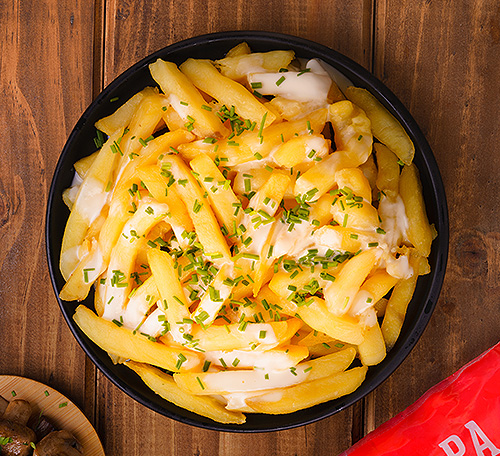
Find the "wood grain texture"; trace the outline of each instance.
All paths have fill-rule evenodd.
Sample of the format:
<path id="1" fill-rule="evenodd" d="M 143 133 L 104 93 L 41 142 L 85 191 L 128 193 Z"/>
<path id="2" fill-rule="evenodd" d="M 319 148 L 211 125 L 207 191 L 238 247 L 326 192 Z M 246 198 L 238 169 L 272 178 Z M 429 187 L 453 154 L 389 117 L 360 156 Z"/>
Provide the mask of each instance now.
<path id="1" fill-rule="evenodd" d="M 44 250 L 44 225 L 45 205 L 54 168 L 63 145 L 72 127 L 91 98 L 92 58 L 92 2 L 41 2 L 2 2 L 0 6 L 0 90 L 2 102 L 0 113 L 0 132 L 3 152 L 0 157 L 0 262 L 2 281 L 0 288 L 0 373 L 27 376 L 49 384 L 70 397 L 80 406 L 84 406 L 85 377 L 82 368 L 86 360 L 63 320 L 53 293 L 48 274 Z"/>
<path id="2" fill-rule="evenodd" d="M 500 236 L 498 218 L 500 174 L 500 155 L 497 148 L 500 141 L 498 105 L 495 100 L 500 92 L 500 83 L 497 76 L 500 69 L 500 7 L 495 0 L 468 2 L 419 2 L 386 0 L 377 2 L 374 73 L 396 93 L 414 116 L 429 141 L 440 167 L 448 198 L 450 221 L 450 253 L 446 278 L 439 302 L 428 327 L 414 351 L 390 379 L 374 392 L 375 425 L 380 424 L 412 403 L 429 388 L 455 371 L 498 341 L 499 281 L 500 266 L 498 253 Z"/>

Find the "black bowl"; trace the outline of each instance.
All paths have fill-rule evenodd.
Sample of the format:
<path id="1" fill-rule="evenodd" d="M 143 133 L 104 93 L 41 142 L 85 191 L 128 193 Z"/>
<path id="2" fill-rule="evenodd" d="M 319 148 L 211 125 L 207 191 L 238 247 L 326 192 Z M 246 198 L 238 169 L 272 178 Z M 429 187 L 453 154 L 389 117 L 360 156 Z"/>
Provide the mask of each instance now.
<path id="1" fill-rule="evenodd" d="M 102 372 L 117 386 L 140 403 L 161 414 L 184 423 L 212 430 L 239 432 L 259 432 L 281 430 L 308 424 L 332 415 L 355 403 L 380 385 L 403 361 L 417 342 L 429 320 L 437 301 L 444 277 L 448 251 L 448 216 L 445 194 L 439 171 L 431 150 L 423 134 L 410 114 L 392 92 L 366 70 L 348 58 L 324 46 L 296 37 L 274 33 L 253 32 L 224 32 L 196 37 L 174 44 L 154 53 L 133 66 L 118 77 L 100 94 L 84 113 L 72 131 L 60 157 L 53 178 L 48 201 L 46 224 L 46 243 L 49 270 L 56 297 L 64 284 L 58 265 L 63 231 L 69 212 L 61 197 L 63 190 L 70 186 L 74 173 L 73 165 L 77 160 L 94 152 L 95 121 L 112 113 L 117 108 L 117 104 L 109 101 L 116 98 L 123 102 L 146 86 L 156 85 L 149 72 L 148 65 L 159 58 L 181 64 L 187 57 L 221 59 L 229 49 L 242 41 L 247 41 L 253 51 L 267 51 L 279 49 L 292 49 L 301 58 L 319 58 L 341 72 L 357 86 L 366 88 L 400 121 L 415 144 L 416 152 L 414 161 L 419 170 L 423 185 L 425 201 L 430 222 L 434 223 L 439 235 L 433 244 L 430 257 L 431 273 L 419 278 L 413 299 L 409 305 L 406 318 L 399 338 L 395 346 L 380 364 L 369 369 L 365 382 L 354 392 L 338 399 L 290 414 L 274 416 L 270 415 L 248 414 L 246 423 L 242 425 L 222 425 L 178 407 L 164 400 L 149 389 L 136 374 L 126 367 L 113 364 L 108 355 L 85 336 L 72 319 L 77 303 L 58 300 L 61 310 L 72 332 L 85 352 Z M 82 303 L 93 309 L 93 295 Z"/>

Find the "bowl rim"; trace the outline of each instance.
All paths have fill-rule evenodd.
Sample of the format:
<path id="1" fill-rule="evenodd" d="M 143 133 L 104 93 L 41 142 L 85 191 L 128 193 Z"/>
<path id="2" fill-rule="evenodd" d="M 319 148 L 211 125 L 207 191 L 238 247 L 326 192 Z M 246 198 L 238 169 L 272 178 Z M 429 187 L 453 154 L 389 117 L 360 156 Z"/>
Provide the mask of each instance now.
<path id="1" fill-rule="evenodd" d="M 52 286 L 61 311 L 68 326 L 81 347 L 100 371 L 117 387 L 141 404 L 163 415 L 183 423 L 206 429 L 227 432 L 249 433 L 268 432 L 289 429 L 313 423 L 333 415 L 357 402 L 383 383 L 401 364 L 413 349 L 428 323 L 437 302 L 444 278 L 448 254 L 449 230 L 448 210 L 443 182 L 436 161 L 425 137 L 416 122 L 401 102 L 386 86 L 367 70 L 346 56 L 321 44 L 299 37 L 274 32 L 256 31 L 227 31 L 200 35 L 171 44 L 147 56 L 120 74 L 92 101 L 73 128 L 59 157 L 52 179 L 46 209 L 45 238 L 47 260 Z M 362 384 L 357 390 L 346 396 L 289 415 L 246 415 L 257 417 L 272 417 L 281 424 L 266 426 L 256 423 L 249 425 L 227 425 L 218 423 L 182 409 L 158 396 L 152 402 L 150 394 L 139 392 L 107 366 L 99 356 L 103 351 L 87 338 L 72 320 L 75 304 L 60 300 L 58 282 L 60 278 L 58 248 L 50 233 L 56 221 L 54 205 L 55 198 L 62 198 L 57 192 L 56 185 L 61 176 L 63 166 L 70 156 L 75 139 L 88 120 L 92 112 L 102 104 L 116 90 L 126 84 L 128 79 L 137 72 L 146 69 L 149 63 L 173 53 L 190 51 L 211 45 L 225 45 L 229 51 L 231 41 L 238 42 L 244 41 L 274 49 L 294 49 L 299 56 L 301 50 L 332 65 L 351 79 L 355 79 L 358 86 L 367 88 L 402 124 L 415 144 L 416 154 L 428 173 L 430 188 L 427 194 L 433 196 L 437 212 L 436 225 L 439 235 L 433 242 L 432 251 L 436 256 L 430 283 L 425 291 L 425 305 L 411 324 L 409 333 L 401 333 L 396 356 L 387 356 L 383 369 L 371 378 L 369 385 Z M 300 419 L 306 410 L 308 418 Z M 168 403 L 168 409 L 163 406 Z"/>

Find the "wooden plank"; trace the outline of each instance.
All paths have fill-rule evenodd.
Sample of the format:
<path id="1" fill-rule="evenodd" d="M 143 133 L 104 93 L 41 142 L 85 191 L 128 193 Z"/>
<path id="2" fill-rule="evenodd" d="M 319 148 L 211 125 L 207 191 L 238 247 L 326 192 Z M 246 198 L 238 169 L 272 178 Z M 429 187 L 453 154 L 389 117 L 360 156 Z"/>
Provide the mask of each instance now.
<path id="1" fill-rule="evenodd" d="M 323 2 L 316 0 L 306 2 L 298 0 L 270 1 L 257 0 L 253 2 L 220 0 L 193 0 L 189 2 L 162 2 L 154 0 L 133 3 L 110 0 L 106 3 L 104 56 L 104 85 L 108 84 L 118 75 L 140 59 L 165 46 L 186 38 L 212 32 L 230 30 L 261 30 L 287 33 L 314 40 L 341 52 L 368 68 L 371 62 L 371 40 L 372 0 L 358 0 L 350 3 L 348 9 L 342 1 Z M 247 454 L 258 438 L 259 453 L 278 455 L 332 455 L 346 449 L 361 432 L 358 428 L 352 431 L 353 407 L 325 420 L 298 429 L 268 434 L 220 434 L 183 425 L 158 415 L 135 403 L 107 381 L 102 375 L 98 374 L 97 386 L 99 434 L 104 437 L 104 445 L 108 452 L 120 447 L 122 455 L 157 454 L 161 452 L 175 455 L 194 454 L 213 454 L 237 456 Z M 148 429 L 148 433 L 138 433 L 138 429 Z M 359 427 L 362 420 L 355 421 Z"/>
<path id="2" fill-rule="evenodd" d="M 104 52 L 105 60 L 104 84 L 108 84 L 118 75 L 134 63 L 155 51 L 180 40 L 207 33 L 235 30 L 258 30 L 278 32 L 299 36 L 323 44 L 343 53 L 367 68 L 370 68 L 371 54 L 372 0 L 357 0 L 350 3 L 348 8 L 340 1 L 323 2 L 319 0 L 304 1 L 296 0 L 281 1 L 277 0 L 248 2 L 244 0 L 193 0 L 189 2 L 163 2 L 152 0 L 141 2 L 120 2 L 116 0 L 109 0 L 106 5 L 106 44 Z"/>
<path id="3" fill-rule="evenodd" d="M 0 9 L 0 51 L 2 107 L 0 111 L 0 135 L 2 139 L 0 194 L 0 263 L 2 280 L 0 291 L 0 348 L 0 373 L 30 377 L 54 387 L 72 399 L 92 418 L 94 403 L 85 401 L 85 357 L 63 320 L 49 280 L 44 249 L 44 225 L 45 207 L 52 175 L 60 152 L 72 128 L 83 111 L 91 101 L 93 1 L 50 1 L 34 6 L 28 2 L 2 2 Z"/>
<path id="4" fill-rule="evenodd" d="M 498 341 L 498 305 L 500 291 L 498 278 L 500 263 L 498 253 L 500 236 L 498 225 L 499 212 L 500 156 L 497 152 L 500 139 L 498 105 L 493 101 L 499 92 L 500 7 L 495 0 L 479 0 L 475 2 L 457 2 L 447 7 L 439 2 L 422 2 L 383 0 L 376 3 L 376 23 L 374 68 L 377 76 L 392 89 L 408 108 L 423 130 L 436 156 L 446 188 L 450 217 L 450 254 L 446 279 L 435 313 L 415 350 L 391 378 L 375 391 L 370 408 L 373 412 L 366 419 L 371 428 L 387 420 L 412 403 L 428 389 Z"/>

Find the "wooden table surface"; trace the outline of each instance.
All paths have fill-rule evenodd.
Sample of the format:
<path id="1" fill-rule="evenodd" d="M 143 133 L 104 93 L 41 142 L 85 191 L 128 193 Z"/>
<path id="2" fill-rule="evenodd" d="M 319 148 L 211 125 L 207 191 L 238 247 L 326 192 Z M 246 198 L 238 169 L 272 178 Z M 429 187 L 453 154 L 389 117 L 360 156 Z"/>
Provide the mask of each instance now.
<path id="1" fill-rule="evenodd" d="M 426 390 L 499 341 L 500 265 L 500 110 L 500 5 L 497 0 L 420 1 L 408 0 L 187 0 L 182 2 L 154 0 L 77 0 L 7 1 L 0 2 L 0 134 L 2 146 L 0 161 L 0 374 L 22 375 L 48 384 L 76 402 L 95 426 L 108 455 L 244 455 L 256 452 L 268 455 L 335 455 L 349 447 L 352 443 L 411 404 Z M 446 278 L 437 307 L 418 345 L 395 373 L 366 399 L 331 418 L 293 430 L 257 435 L 221 433 L 198 429 L 172 421 L 136 403 L 108 381 L 85 356 L 63 320 L 49 281 L 44 242 L 45 207 L 51 178 L 62 147 L 79 117 L 95 96 L 120 73 L 146 55 L 176 41 L 208 32 L 249 29 L 283 32 L 310 39 L 340 51 L 374 73 L 401 99 L 423 130 L 436 156 L 447 192 L 450 220 L 450 252 Z"/>

